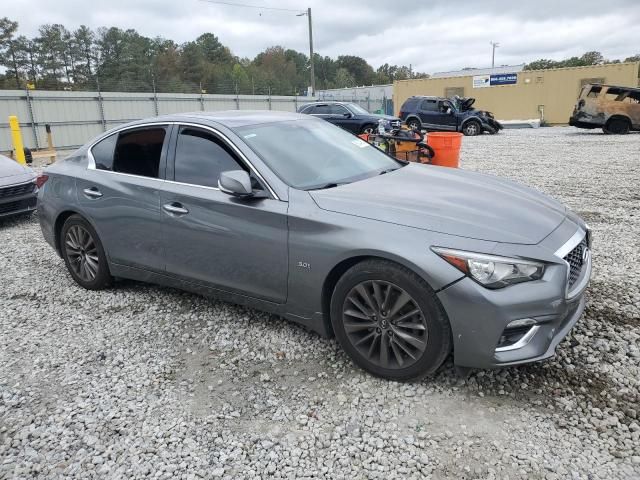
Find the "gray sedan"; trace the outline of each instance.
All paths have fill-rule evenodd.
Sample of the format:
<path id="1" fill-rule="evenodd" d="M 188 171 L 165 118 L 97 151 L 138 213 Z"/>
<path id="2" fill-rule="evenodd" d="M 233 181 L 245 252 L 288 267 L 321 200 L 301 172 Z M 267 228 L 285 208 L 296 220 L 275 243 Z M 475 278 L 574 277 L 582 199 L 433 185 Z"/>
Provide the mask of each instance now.
<path id="1" fill-rule="evenodd" d="M 39 217 L 44 236 L 64 260 L 72 278 L 82 287 L 96 290 L 110 286 L 116 276 L 177 287 L 279 314 L 325 336 L 335 335 L 353 361 L 371 373 L 395 380 L 415 379 L 434 372 L 452 352 L 456 366 L 490 368 L 547 359 L 582 314 L 591 271 L 590 232 L 584 222 L 559 203 L 531 189 L 496 177 L 461 170 L 400 162 L 334 125 L 302 114 L 235 111 L 166 116 L 130 123 L 105 133 L 46 170 L 49 179 L 39 193 Z"/>

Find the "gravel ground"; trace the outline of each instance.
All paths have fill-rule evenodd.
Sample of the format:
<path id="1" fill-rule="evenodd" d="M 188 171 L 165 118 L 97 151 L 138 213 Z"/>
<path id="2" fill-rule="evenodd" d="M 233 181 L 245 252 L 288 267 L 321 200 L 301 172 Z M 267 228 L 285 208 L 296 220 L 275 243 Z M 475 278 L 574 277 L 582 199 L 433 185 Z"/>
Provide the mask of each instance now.
<path id="1" fill-rule="evenodd" d="M 0 226 L 0 478 L 57 477 L 164 478 L 428 478 L 481 479 L 498 478 L 640 478 L 640 214 L 640 135 L 610 136 L 568 128 L 509 130 L 498 135 L 464 139 L 463 167 L 523 181 L 560 199 L 586 219 L 594 230 L 594 271 L 586 313 L 554 358 L 546 363 L 492 371 L 475 371 L 466 380 L 455 375 L 450 359 L 434 378 L 409 385 L 374 379 L 353 366 L 333 340 L 325 340 L 277 317 L 165 288 L 123 281 L 110 291 L 86 292 L 73 284 L 61 261 L 41 237 L 36 218 L 10 220 Z"/>

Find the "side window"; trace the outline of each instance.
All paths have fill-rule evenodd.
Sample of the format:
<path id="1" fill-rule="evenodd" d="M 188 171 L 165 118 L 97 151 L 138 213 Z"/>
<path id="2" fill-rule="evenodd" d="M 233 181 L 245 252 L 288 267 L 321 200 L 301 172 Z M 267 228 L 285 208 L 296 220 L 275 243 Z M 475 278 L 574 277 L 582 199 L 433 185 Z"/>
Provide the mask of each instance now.
<path id="1" fill-rule="evenodd" d="M 343 115 L 349 113 L 349 112 L 345 106 L 335 104 L 331 106 L 331 113 L 337 115 Z"/>
<path id="2" fill-rule="evenodd" d="M 328 114 L 330 113 L 330 109 L 328 105 L 324 104 L 326 105 L 316 105 L 316 106 L 313 112 L 315 114 Z"/>
<path id="3" fill-rule="evenodd" d="M 311 106 L 304 107 L 301 111 L 301 113 L 308 114 L 316 113 L 315 112 L 315 106 L 311 105 Z"/>
<path id="4" fill-rule="evenodd" d="M 151 128 L 147 128 L 123 131 L 119 134 L 114 152 L 112 170 L 116 172 L 148 177 L 155 178 L 159 178 L 159 170 L 161 153 L 166 133 L 165 127 L 155 127 Z"/>
<path id="5" fill-rule="evenodd" d="M 438 104 L 436 100 L 430 99 L 426 99 L 422 101 L 420 108 L 424 111 L 438 111 Z"/>
<path id="6" fill-rule="evenodd" d="M 105 170 L 112 170 L 114 157 L 115 146 L 118 138 L 118 134 L 113 134 L 100 141 L 92 147 L 91 152 L 95 161 L 96 169 Z"/>
<path id="7" fill-rule="evenodd" d="M 175 158 L 175 181 L 190 184 L 217 188 L 220 173 L 224 171 L 241 170 L 248 171 L 237 158 L 227 145 L 211 133 L 203 130 L 189 127 L 181 127 L 178 135 Z"/>

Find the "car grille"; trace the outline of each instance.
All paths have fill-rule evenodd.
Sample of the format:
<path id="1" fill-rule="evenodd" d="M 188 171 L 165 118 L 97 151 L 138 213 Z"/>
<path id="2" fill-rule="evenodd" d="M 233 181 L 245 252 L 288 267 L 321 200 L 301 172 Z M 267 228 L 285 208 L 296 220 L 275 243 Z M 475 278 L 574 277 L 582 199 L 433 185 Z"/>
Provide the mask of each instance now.
<path id="1" fill-rule="evenodd" d="M 569 288 L 573 287 L 573 286 L 580 276 L 584 264 L 583 257 L 583 253 L 587 246 L 587 240 L 586 235 L 581 242 L 563 258 L 568 263 L 570 268 L 569 273 Z"/>
<path id="2" fill-rule="evenodd" d="M 14 211 L 20 210 L 21 208 L 22 201 L 15 201 L 17 202 L 12 202 L 1 204 L 0 205 L 0 214 L 8 213 Z"/>
<path id="3" fill-rule="evenodd" d="M 0 199 L 5 198 L 24 195 L 33 192 L 36 185 L 32 182 L 22 184 L 9 186 L 0 188 Z"/>

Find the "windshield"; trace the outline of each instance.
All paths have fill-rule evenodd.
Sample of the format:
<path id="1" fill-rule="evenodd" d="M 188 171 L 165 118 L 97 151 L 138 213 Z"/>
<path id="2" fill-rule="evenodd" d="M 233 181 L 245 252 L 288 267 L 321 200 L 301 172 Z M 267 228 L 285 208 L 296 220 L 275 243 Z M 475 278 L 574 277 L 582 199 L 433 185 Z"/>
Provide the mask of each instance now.
<path id="1" fill-rule="evenodd" d="M 370 115 L 368 111 L 357 104 L 352 103 L 348 103 L 350 104 L 347 104 L 348 108 L 354 113 Z"/>
<path id="2" fill-rule="evenodd" d="M 403 166 L 404 164 L 393 159 L 363 140 L 325 121 L 314 119 L 289 121 L 246 126 L 235 129 L 249 147 L 287 184 L 298 189 L 324 188 L 360 180 Z"/>

